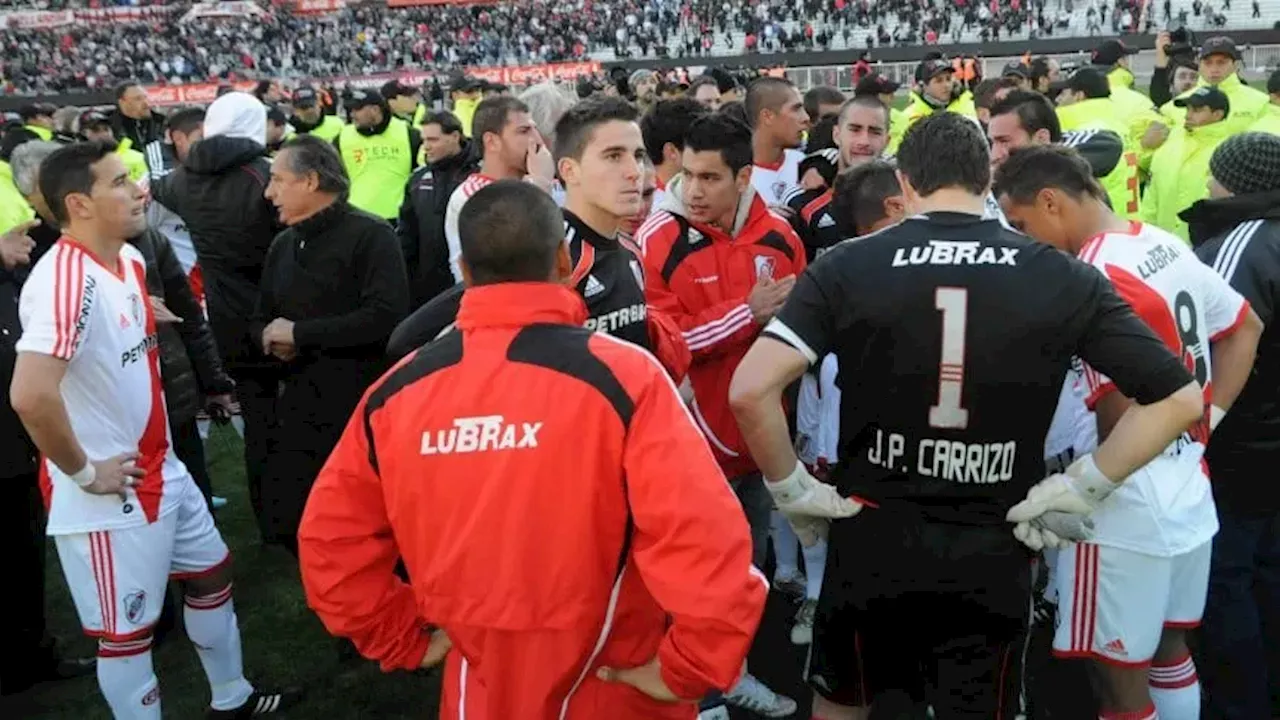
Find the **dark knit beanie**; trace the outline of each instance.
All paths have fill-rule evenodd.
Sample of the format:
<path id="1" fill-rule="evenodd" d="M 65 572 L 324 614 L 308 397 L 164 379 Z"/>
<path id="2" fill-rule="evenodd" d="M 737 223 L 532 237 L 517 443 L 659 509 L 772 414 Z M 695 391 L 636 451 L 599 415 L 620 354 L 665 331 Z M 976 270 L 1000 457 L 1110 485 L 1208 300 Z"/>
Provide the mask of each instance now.
<path id="1" fill-rule="evenodd" d="M 1263 132 L 1246 132 L 1229 138 L 1216 149 L 1210 160 L 1210 173 L 1223 188 L 1236 195 L 1243 195 L 1280 190 L 1280 136 Z"/>

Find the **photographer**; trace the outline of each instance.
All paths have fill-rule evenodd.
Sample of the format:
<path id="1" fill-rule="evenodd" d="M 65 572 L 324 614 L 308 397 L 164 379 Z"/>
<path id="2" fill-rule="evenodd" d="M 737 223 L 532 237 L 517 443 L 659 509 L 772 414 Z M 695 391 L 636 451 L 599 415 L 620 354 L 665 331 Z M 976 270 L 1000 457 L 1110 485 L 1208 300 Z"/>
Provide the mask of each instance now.
<path id="1" fill-rule="evenodd" d="M 1194 86 L 1198 78 L 1194 33 L 1183 26 L 1171 31 L 1163 31 L 1157 35 L 1155 65 L 1149 87 L 1149 94 L 1153 103 L 1158 107 L 1190 89 Z"/>

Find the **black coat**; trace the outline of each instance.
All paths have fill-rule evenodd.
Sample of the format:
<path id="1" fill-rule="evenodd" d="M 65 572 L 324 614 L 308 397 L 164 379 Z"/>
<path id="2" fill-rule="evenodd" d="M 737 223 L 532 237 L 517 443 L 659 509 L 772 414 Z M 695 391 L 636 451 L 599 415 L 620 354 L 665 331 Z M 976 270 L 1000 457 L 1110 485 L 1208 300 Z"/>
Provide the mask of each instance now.
<path id="1" fill-rule="evenodd" d="M 213 336 L 202 310 L 188 283 L 186 274 L 169 241 L 163 234 L 151 229 L 130 241 L 146 259 L 146 281 L 149 294 L 161 299 L 174 314 L 183 319 L 182 323 L 158 325 L 158 334 L 164 390 L 171 426 L 175 427 L 192 420 L 205 405 L 207 396 L 231 393 L 235 386 L 224 371 Z"/>
<path id="2" fill-rule="evenodd" d="M 397 231 L 410 278 L 412 308 L 419 307 L 452 286 L 455 282 L 449 263 L 449 253 L 444 231 L 446 206 L 453 191 L 470 175 L 479 170 L 479 159 L 473 154 L 471 145 L 468 141 L 458 154 L 415 171 L 408 182 L 398 221 Z"/>
<path id="3" fill-rule="evenodd" d="M 339 201 L 316 215 L 285 230 L 274 240 L 266 259 L 258 308 L 253 325 L 256 338 L 274 318 L 292 320 L 297 357 L 283 365 L 270 453 L 262 490 L 267 540 L 295 535 L 311 485 L 367 387 L 388 367 L 384 352 L 388 336 L 407 312 L 409 295 L 406 271 L 393 229 L 385 221 Z"/>
<path id="4" fill-rule="evenodd" d="M 184 164 L 151 185 L 152 198 L 180 216 L 186 224 L 199 257 L 203 275 L 209 322 L 225 364 L 232 373 L 238 366 L 265 364 L 259 341 L 251 336 L 249 323 L 257 303 L 263 263 L 279 227 L 275 209 L 263 195 L 269 179 L 270 164 L 265 155 L 265 147 L 250 140 L 220 136 L 200 141 L 193 145 Z"/>
<path id="5" fill-rule="evenodd" d="M 20 267 L 10 271 L 0 265 L 0 380 L 3 384 L 3 400 L 0 404 L 0 479 L 35 474 L 37 450 L 9 401 L 9 389 L 16 361 L 16 344 L 21 334 L 18 307 L 22 285 L 28 274 L 30 267 Z M 45 226 L 38 226 L 30 235 L 37 244 L 30 259 L 33 266 L 58 237 L 56 232 L 37 232 Z"/>

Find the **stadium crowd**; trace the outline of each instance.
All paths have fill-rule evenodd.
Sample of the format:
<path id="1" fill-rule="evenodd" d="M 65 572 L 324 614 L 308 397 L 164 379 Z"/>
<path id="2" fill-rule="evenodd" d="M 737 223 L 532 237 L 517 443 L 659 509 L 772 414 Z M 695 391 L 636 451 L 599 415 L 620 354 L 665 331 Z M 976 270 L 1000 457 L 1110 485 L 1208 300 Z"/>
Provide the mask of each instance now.
<path id="1" fill-rule="evenodd" d="M 735 52 L 770 52 L 848 47 L 870 48 L 961 40 L 983 42 L 1067 34 L 1123 34 L 1151 29 L 1159 22 L 1211 27 L 1211 5 L 1164 2 L 1162 21 L 1159 7 L 1134 0 L 1076 2 L 1072 0 L 1001 0 L 986 2 L 939 0 L 758 2 L 701 0 L 605 3 L 576 0 L 553 1 L 391 8 L 381 4 L 356 4 L 323 15 L 295 15 L 286 7 L 276 7 L 270 15 L 247 18 L 209 17 L 176 22 L 187 5 L 166 5 L 153 16 L 132 21 L 82 23 L 68 26 L 0 29 L 0 81 L 5 93 L 49 93 L 108 88 L 126 79 L 168 84 L 265 77 L 349 77 L 414 68 L 448 70 L 463 66 L 530 64 L 604 57 L 697 57 Z"/>
<path id="2" fill-rule="evenodd" d="M 0 139 L 0 351 L 10 400 L 0 410 L 6 477 L 30 496 L 7 506 L 20 626 L 0 658 L 3 692 L 93 670 L 115 718 L 158 720 L 162 695 L 150 655 L 170 576 L 179 581 L 184 625 L 210 684 L 211 719 L 304 713 L 305 694 L 249 682 L 254 660 L 242 651 L 228 553 L 214 521 L 200 419 L 237 413 L 252 507 L 262 541 L 296 557 L 308 603 L 347 653 L 405 670 L 445 665 L 441 718 L 693 718 L 725 718 L 725 706 L 787 718 L 810 700 L 776 694 L 743 665 L 770 590 L 795 602 L 790 642 L 812 648 L 803 672 L 817 720 L 868 717 L 1090 717 L 1125 720 L 1259 719 L 1280 713 L 1280 491 L 1265 478 L 1277 456 L 1280 270 L 1280 70 L 1259 90 L 1240 78 L 1241 51 L 1229 37 L 1161 33 L 1150 95 L 1135 91 L 1129 46 L 1102 40 L 1080 68 L 1030 56 L 984 78 L 976 58 L 927 54 L 906 89 L 861 61 L 853 94 L 712 68 L 702 76 L 648 70 L 512 89 L 457 76 L 439 102 L 393 80 L 377 90 L 291 84 L 283 58 L 251 94 L 229 88 L 207 107 L 153 110 L 134 67 L 109 110 L 28 104 Z M 84 631 L 99 640 L 96 660 L 58 657 L 42 615 L 45 531 L 52 537 Z M 511 34 L 512 13 L 551 32 L 558 10 L 539 5 L 411 12 L 454 12 L 492 60 L 545 49 L 543 36 Z M 622 26 L 660 34 L 693 18 L 639 7 Z M 1038 684 L 1022 681 L 1030 635 L 1053 645 Z M 367 35 L 358 62 L 385 62 L 383 38 L 421 34 L 409 19 L 396 33 Z M 720 31 L 758 27 L 720 7 L 700 20 Z M 1051 670 L 1085 660 L 1097 683 Z M 227 54 L 245 34 L 227 30 Z"/>

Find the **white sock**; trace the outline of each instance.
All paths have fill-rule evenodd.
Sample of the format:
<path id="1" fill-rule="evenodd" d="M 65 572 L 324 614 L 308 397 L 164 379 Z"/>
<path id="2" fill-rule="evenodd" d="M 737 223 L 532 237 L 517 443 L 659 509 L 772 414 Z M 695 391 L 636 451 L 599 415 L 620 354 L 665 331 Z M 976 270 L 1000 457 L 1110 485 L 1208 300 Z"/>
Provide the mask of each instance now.
<path id="1" fill-rule="evenodd" d="M 100 640 L 97 663 L 97 676 L 100 688 L 116 720 L 161 720 L 161 705 L 157 678 L 154 673 L 151 652 L 151 636 L 132 641 L 116 641 Z"/>
<path id="2" fill-rule="evenodd" d="M 796 578 L 799 574 L 799 541 L 786 518 L 775 509 L 771 514 L 770 523 L 770 531 L 774 546 L 776 565 L 774 578 Z"/>
<path id="3" fill-rule="evenodd" d="M 802 548 L 806 577 L 806 599 L 815 600 L 819 598 L 823 580 L 827 553 L 827 544 L 825 540 L 820 540 L 816 545 Z"/>
<path id="4" fill-rule="evenodd" d="M 195 648 L 210 684 L 212 696 L 211 707 L 216 710 L 229 710 L 242 706 L 248 699 L 255 689 L 244 677 L 240 634 L 231 596 L 231 584 L 221 591 L 209 596 L 184 598 L 184 620 L 187 634 Z"/>
<path id="5" fill-rule="evenodd" d="M 1149 690 L 1161 720 L 1199 720 L 1201 705 L 1201 691 L 1194 662 L 1188 653 L 1184 658 L 1165 665 L 1153 663 L 1149 671 Z"/>

